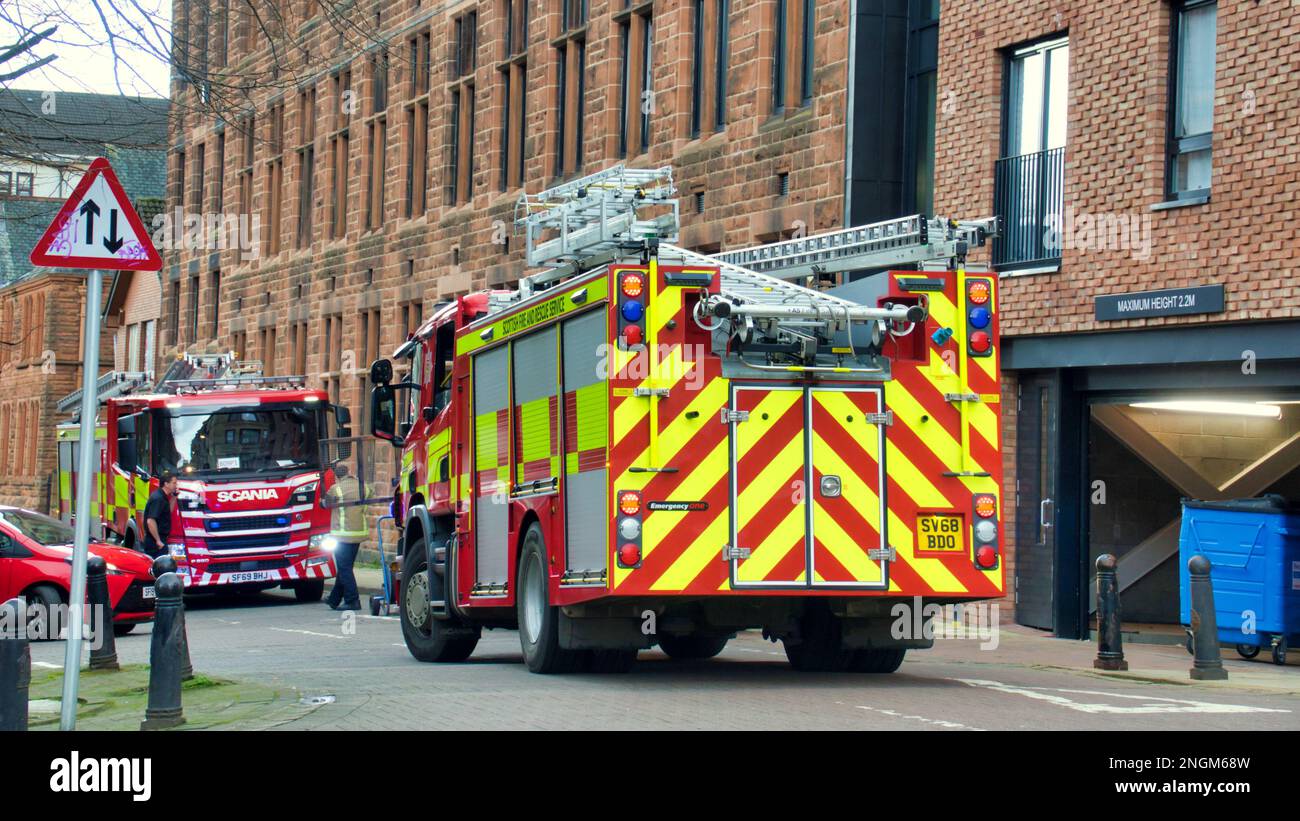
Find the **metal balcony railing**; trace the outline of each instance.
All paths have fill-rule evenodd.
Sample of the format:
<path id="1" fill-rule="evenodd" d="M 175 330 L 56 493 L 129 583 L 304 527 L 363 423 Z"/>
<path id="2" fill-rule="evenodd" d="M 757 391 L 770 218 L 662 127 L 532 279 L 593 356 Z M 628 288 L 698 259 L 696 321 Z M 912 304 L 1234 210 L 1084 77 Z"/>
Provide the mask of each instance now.
<path id="1" fill-rule="evenodd" d="M 1063 191 L 1064 147 L 999 159 L 995 165 L 995 212 L 1002 220 L 1002 236 L 993 243 L 993 264 L 1002 271 L 1058 263 L 1061 257 L 1060 239 L 1063 215 Z"/>

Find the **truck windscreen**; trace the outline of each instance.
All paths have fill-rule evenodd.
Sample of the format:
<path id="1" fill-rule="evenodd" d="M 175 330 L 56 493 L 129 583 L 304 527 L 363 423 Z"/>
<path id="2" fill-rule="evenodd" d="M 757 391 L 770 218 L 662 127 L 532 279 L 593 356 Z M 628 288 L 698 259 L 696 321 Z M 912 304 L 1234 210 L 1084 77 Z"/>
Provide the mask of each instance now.
<path id="1" fill-rule="evenodd" d="M 174 409 L 160 415 L 157 426 L 156 465 L 159 471 L 169 470 L 183 476 L 201 474 L 228 474 L 317 468 L 319 463 L 318 448 L 319 411 L 296 405 L 259 405 L 228 408 Z"/>

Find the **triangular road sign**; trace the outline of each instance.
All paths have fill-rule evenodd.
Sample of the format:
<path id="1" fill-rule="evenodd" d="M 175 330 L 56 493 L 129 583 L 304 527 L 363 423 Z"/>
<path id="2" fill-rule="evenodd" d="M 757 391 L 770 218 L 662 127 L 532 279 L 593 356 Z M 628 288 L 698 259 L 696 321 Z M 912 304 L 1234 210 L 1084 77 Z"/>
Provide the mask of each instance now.
<path id="1" fill-rule="evenodd" d="M 135 270 L 158 271 L 163 262 L 106 158 L 96 158 L 30 255 L 31 262 L 38 266 L 108 270 Z"/>

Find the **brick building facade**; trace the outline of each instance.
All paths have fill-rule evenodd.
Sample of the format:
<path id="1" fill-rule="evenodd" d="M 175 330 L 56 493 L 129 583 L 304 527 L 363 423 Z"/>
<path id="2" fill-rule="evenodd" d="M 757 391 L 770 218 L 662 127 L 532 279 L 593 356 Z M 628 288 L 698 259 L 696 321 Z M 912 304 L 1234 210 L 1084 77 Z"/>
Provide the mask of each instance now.
<path id="1" fill-rule="evenodd" d="M 1012 552 L 1007 570 L 1020 586 L 1017 618 L 1071 636 L 1086 632 L 1091 561 L 1102 551 L 1119 553 L 1126 614 L 1136 621 L 1176 621 L 1178 498 L 1216 498 L 1296 491 L 1300 458 L 1295 429 L 1300 370 L 1300 284 L 1294 241 L 1300 178 L 1300 27 L 1290 3 L 1142 2 L 1033 2 L 944 0 L 940 28 L 935 187 L 939 213 L 997 212 L 1010 233 L 982 258 L 1001 272 L 1005 390 L 1005 415 L 1006 508 Z M 1108 304 L 1106 297 L 1193 287 L 1128 318 L 1108 318 L 1140 303 Z"/>
<path id="2" fill-rule="evenodd" d="M 846 213 L 851 11 L 850 1 L 773 0 L 751 3 L 711 0 L 493 0 L 453 3 L 409 1 L 351 5 L 281 3 L 282 21 L 265 29 L 232 5 L 176 2 L 176 35 L 190 45 L 172 91 L 178 114 L 170 159 L 170 205 L 185 212 L 259 221 L 260 235 L 244 249 L 182 249 L 170 256 L 163 280 L 162 347 L 170 351 L 216 345 L 264 362 L 267 373 L 306 373 L 362 419 L 365 368 L 373 358 L 391 352 L 439 299 L 513 281 L 523 273 L 521 240 L 512 236 L 515 205 L 524 186 L 531 191 L 623 161 L 641 166 L 674 165 L 683 202 L 682 244 L 705 251 L 842 226 Z M 906 38 L 907 2 L 890 2 L 860 26 L 866 50 L 900 20 Z M 248 78 L 249 96 L 223 108 L 209 104 L 242 78 Z M 859 184 L 898 186 L 895 172 L 882 176 L 860 163 Z M 861 137 L 861 151 L 901 155 L 900 138 L 885 145 Z M 902 66 L 877 80 L 902 93 Z M 864 122 L 878 99 L 860 102 Z"/>

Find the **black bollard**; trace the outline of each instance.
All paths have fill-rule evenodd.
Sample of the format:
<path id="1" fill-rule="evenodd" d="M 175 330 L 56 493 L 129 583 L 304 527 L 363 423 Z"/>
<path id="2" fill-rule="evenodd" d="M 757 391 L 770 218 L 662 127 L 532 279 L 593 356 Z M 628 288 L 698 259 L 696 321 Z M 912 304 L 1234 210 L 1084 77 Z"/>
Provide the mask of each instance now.
<path id="1" fill-rule="evenodd" d="M 0 731 L 24 731 L 28 729 L 29 692 L 31 673 L 30 651 L 24 620 L 25 607 L 21 599 L 15 598 L 0 605 L 0 639 Z"/>
<path id="2" fill-rule="evenodd" d="M 1197 555 L 1189 559 L 1191 622 L 1194 652 L 1194 661 L 1189 677 L 1196 680 L 1226 680 L 1229 676 L 1222 663 L 1211 577 L 1211 563 L 1205 556 Z"/>
<path id="3" fill-rule="evenodd" d="M 182 595 L 182 604 L 180 612 L 180 633 L 182 668 L 182 680 L 190 680 L 194 677 L 192 665 L 188 648 L 187 632 L 185 620 L 184 604 Z M 175 573 L 177 568 L 176 561 L 169 555 L 165 554 L 156 558 L 153 564 L 152 572 L 155 579 L 159 579 L 163 575 L 167 573 Z"/>
<path id="4" fill-rule="evenodd" d="M 99 640 L 92 642 L 89 663 L 89 668 L 93 670 L 103 669 L 116 670 L 120 668 L 116 651 L 113 627 L 113 614 L 107 580 L 107 563 L 102 557 L 93 555 L 88 558 L 87 567 L 87 587 L 89 603 L 92 615 L 91 621 L 103 635 L 93 637 Z M 100 615 L 99 619 L 93 618 L 96 614 Z"/>
<path id="5" fill-rule="evenodd" d="M 1110 554 L 1103 554 L 1096 560 L 1097 578 L 1098 652 L 1093 668 L 1111 671 L 1129 670 L 1129 666 L 1123 655 L 1122 643 L 1120 598 L 1116 571 L 1117 558 Z"/>
<path id="6" fill-rule="evenodd" d="M 145 719 L 141 724 L 141 730 L 167 729 L 184 723 L 181 699 L 182 683 L 181 670 L 180 639 L 183 584 L 175 573 L 166 573 L 156 580 L 157 603 L 151 641 L 149 691 Z"/>

